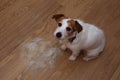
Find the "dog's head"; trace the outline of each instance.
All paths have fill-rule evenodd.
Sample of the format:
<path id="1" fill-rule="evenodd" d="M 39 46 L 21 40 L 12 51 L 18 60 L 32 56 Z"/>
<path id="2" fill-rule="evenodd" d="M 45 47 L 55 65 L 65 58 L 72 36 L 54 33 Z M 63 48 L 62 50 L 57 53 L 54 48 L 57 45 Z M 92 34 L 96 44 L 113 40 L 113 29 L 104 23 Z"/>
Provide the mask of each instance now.
<path id="1" fill-rule="evenodd" d="M 82 31 L 82 26 L 76 21 L 72 19 L 68 18 L 63 14 L 55 14 L 55 16 L 54 14 L 52 18 L 56 20 L 55 21 L 57 22 L 57 27 L 54 33 L 55 36 L 59 39 L 64 39 L 73 35 L 75 33 L 73 32 L 78 32 L 78 33 Z"/>

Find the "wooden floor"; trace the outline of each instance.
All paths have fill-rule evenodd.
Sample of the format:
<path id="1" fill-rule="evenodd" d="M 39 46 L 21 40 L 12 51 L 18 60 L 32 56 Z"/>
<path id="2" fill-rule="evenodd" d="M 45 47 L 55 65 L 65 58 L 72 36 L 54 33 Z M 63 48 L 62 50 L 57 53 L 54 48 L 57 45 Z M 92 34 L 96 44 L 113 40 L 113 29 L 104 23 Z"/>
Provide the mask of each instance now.
<path id="1" fill-rule="evenodd" d="M 120 80 L 120 0 L 0 0 L 0 80 Z M 98 26 L 104 30 L 106 37 L 107 41 L 106 45 L 105 50 L 102 54 L 98 59 L 87 62 L 83 61 L 81 56 L 75 61 L 72 62 L 68 60 L 69 54 L 70 56 L 69 52 L 64 52 L 63 56 L 61 56 L 57 62 L 56 67 L 53 69 L 47 70 L 37 70 L 37 72 L 31 72 L 30 70 L 26 71 L 27 67 L 19 56 L 20 49 L 19 51 L 20 46 L 27 38 L 31 36 L 34 37 L 41 37 L 52 42 L 56 43 L 53 33 L 56 25 L 55 21 L 51 19 L 51 16 L 56 13 L 63 13 L 69 17 L 75 18 L 79 18 L 85 21 L 86 22 L 94 24 Z"/>

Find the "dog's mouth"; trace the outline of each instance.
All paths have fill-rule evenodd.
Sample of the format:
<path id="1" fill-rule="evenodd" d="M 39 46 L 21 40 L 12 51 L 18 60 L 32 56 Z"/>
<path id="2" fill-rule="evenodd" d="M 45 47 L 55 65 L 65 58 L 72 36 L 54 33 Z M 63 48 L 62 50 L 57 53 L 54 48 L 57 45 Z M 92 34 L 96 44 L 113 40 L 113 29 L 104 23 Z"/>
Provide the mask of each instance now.
<path id="1" fill-rule="evenodd" d="M 77 32 L 74 32 L 70 35 L 67 34 L 65 35 L 64 36 L 62 32 L 58 32 L 53 35 L 58 39 L 68 39 L 72 37 L 76 36 Z"/>
<path id="2" fill-rule="evenodd" d="M 66 39 L 67 35 L 63 35 L 63 33 L 61 32 L 57 32 L 56 34 L 55 32 L 55 37 L 60 40 L 62 40 Z"/>

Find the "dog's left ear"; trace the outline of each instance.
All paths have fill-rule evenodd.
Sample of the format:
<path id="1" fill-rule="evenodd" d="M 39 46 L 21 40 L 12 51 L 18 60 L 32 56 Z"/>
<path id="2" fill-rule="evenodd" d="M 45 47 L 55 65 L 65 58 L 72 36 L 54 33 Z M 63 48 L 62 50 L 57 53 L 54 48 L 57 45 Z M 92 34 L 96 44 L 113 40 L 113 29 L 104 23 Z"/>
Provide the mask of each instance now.
<path id="1" fill-rule="evenodd" d="M 78 32 L 78 33 L 82 31 L 82 26 L 76 21 L 75 20 L 75 25 L 76 29 Z"/>
<path id="2" fill-rule="evenodd" d="M 57 23 L 63 19 L 66 18 L 64 14 L 56 14 L 52 16 L 52 19 L 55 19 Z"/>

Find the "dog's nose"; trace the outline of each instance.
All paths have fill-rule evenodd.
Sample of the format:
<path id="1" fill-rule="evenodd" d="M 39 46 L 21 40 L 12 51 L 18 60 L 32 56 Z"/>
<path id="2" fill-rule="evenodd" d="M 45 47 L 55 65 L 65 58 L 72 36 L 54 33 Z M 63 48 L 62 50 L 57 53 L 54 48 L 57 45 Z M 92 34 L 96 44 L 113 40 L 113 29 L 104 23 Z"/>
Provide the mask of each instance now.
<path id="1" fill-rule="evenodd" d="M 61 32 L 57 32 L 59 33 L 56 33 L 56 37 L 59 38 L 62 36 Z"/>

